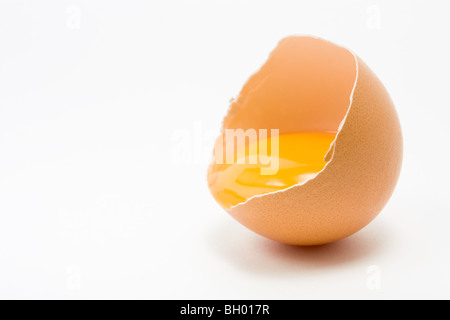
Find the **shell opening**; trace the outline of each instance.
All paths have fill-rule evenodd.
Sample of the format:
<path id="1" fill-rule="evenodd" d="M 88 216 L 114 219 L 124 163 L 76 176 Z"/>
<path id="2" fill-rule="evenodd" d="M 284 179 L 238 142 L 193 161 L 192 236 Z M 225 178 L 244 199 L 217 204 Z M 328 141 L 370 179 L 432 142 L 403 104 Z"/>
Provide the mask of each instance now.
<path id="1" fill-rule="evenodd" d="M 224 119 L 222 136 L 218 139 L 225 150 L 231 150 L 224 135 L 227 130 L 256 131 L 258 140 L 261 130 L 278 129 L 280 153 L 275 156 L 283 156 L 278 163 L 291 169 L 293 159 L 284 159 L 299 156 L 303 167 L 309 165 L 308 170 L 304 170 L 302 179 L 267 179 L 263 181 L 255 175 L 255 167 L 237 169 L 228 163 L 222 163 L 215 157 L 208 174 L 208 181 L 210 189 L 217 201 L 227 209 L 240 205 L 255 197 L 275 192 L 281 192 L 294 186 L 302 185 L 313 179 L 324 170 L 333 157 L 339 133 L 343 126 L 351 104 L 358 73 L 356 56 L 349 50 L 324 40 L 305 36 L 293 36 L 281 40 L 264 65 L 248 80 L 237 98 L 232 101 L 228 114 Z M 259 184 L 251 185 L 252 190 L 236 190 L 252 181 L 260 180 Z M 236 156 L 240 151 L 237 145 L 233 143 L 231 152 Z M 224 178 L 225 172 L 234 174 L 233 178 Z M 247 146 L 245 156 L 251 156 L 251 151 Z M 246 176 L 239 175 L 239 170 L 247 172 Z M 295 134 L 301 140 L 292 140 Z M 314 158 L 305 154 L 314 153 Z M 301 172 L 296 169 L 291 172 Z M 319 166 L 318 159 L 322 162 Z"/>

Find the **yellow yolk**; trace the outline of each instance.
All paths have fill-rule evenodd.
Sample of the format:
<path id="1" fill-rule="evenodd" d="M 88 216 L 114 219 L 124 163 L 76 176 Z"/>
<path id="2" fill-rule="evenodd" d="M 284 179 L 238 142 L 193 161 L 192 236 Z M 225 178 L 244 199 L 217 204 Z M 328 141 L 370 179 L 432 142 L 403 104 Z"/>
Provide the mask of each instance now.
<path id="1" fill-rule="evenodd" d="M 210 186 L 213 196 L 223 207 L 227 209 L 244 202 L 251 197 L 285 189 L 297 184 L 301 184 L 312 178 L 326 166 L 324 158 L 335 138 L 335 134 L 321 133 L 297 133 L 293 134 L 283 134 L 274 139 L 278 139 L 278 158 L 275 151 L 269 149 L 276 144 L 269 138 L 257 141 L 259 148 L 251 144 L 247 146 L 244 154 L 246 159 L 241 159 L 241 164 L 237 163 L 221 165 L 219 170 L 215 172 L 213 182 Z M 263 145 L 268 145 L 266 154 L 257 154 Z M 276 169 L 268 174 L 261 169 L 269 167 Z M 262 161 L 254 161 L 257 157 Z M 238 150 L 238 154 L 244 150 Z"/>

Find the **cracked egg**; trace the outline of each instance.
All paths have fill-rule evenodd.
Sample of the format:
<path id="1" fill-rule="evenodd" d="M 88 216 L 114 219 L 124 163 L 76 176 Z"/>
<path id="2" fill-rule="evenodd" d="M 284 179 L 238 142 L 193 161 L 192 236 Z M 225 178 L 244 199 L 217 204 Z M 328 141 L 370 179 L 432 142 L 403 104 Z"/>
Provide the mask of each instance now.
<path id="1" fill-rule="evenodd" d="M 214 198 L 232 217 L 251 230 L 269 239 L 293 245 L 320 245 L 344 238 L 358 231 L 370 223 L 380 212 L 391 197 L 399 176 L 402 160 L 402 135 L 399 120 L 391 98 L 378 78 L 360 58 L 347 49 L 324 40 L 307 36 L 293 36 L 281 40 L 266 62 L 245 84 L 237 98 L 233 100 L 223 123 L 221 135 L 217 139 L 214 155 L 207 176 L 209 188 Z"/>

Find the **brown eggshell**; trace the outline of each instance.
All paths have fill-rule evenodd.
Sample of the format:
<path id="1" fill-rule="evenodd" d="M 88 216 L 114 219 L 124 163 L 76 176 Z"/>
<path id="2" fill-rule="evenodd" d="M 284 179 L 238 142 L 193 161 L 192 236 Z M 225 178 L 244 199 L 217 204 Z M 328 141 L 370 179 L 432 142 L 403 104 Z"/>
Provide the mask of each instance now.
<path id="1" fill-rule="evenodd" d="M 227 210 L 232 217 L 248 228 L 267 238 L 289 244 L 300 245 L 319 245 L 339 240 L 356 232 L 371 222 L 387 203 L 393 192 L 399 176 L 402 160 L 402 137 L 400 123 L 392 101 L 384 86 L 377 77 L 361 59 L 351 53 L 355 62 L 357 72 L 350 107 L 346 106 L 347 115 L 337 114 L 331 117 L 343 117 L 336 139 L 326 157 L 329 161 L 325 168 L 313 179 L 302 185 L 297 185 L 284 190 L 254 197 Z M 264 127 L 266 123 L 257 124 L 254 115 L 254 110 L 232 106 L 224 122 L 223 129 L 241 127 Z M 296 37 L 296 41 L 304 41 L 327 47 L 333 45 L 338 52 L 349 51 L 323 40 L 307 37 Z M 285 131 L 290 132 L 295 131 L 295 117 L 288 117 Z M 266 110 L 269 118 L 277 112 Z M 283 130 L 283 123 L 279 122 L 279 128 Z M 328 117 L 323 113 L 325 121 Z"/>

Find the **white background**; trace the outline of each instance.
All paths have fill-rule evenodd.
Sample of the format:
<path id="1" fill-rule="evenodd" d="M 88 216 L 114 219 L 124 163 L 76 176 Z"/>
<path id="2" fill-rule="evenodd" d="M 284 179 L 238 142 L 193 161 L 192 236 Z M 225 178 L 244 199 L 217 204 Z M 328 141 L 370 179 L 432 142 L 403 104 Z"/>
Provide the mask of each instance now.
<path id="1" fill-rule="evenodd" d="M 450 298 L 450 218 L 449 201 L 450 179 L 449 122 L 450 54 L 450 1 L 230 1 L 10 1 L 0 0 L 0 298 L 83 298 L 194 299 L 437 298 Z M 348 47 L 364 59 L 386 85 L 398 109 L 404 131 L 405 153 L 403 170 L 396 192 L 379 217 L 361 232 L 335 244 L 313 248 L 296 248 L 275 243 L 252 233 L 227 216 L 209 194 L 205 177 L 213 142 L 231 98 L 236 96 L 246 79 L 259 68 L 280 39 L 291 34 L 313 34 Z"/>

